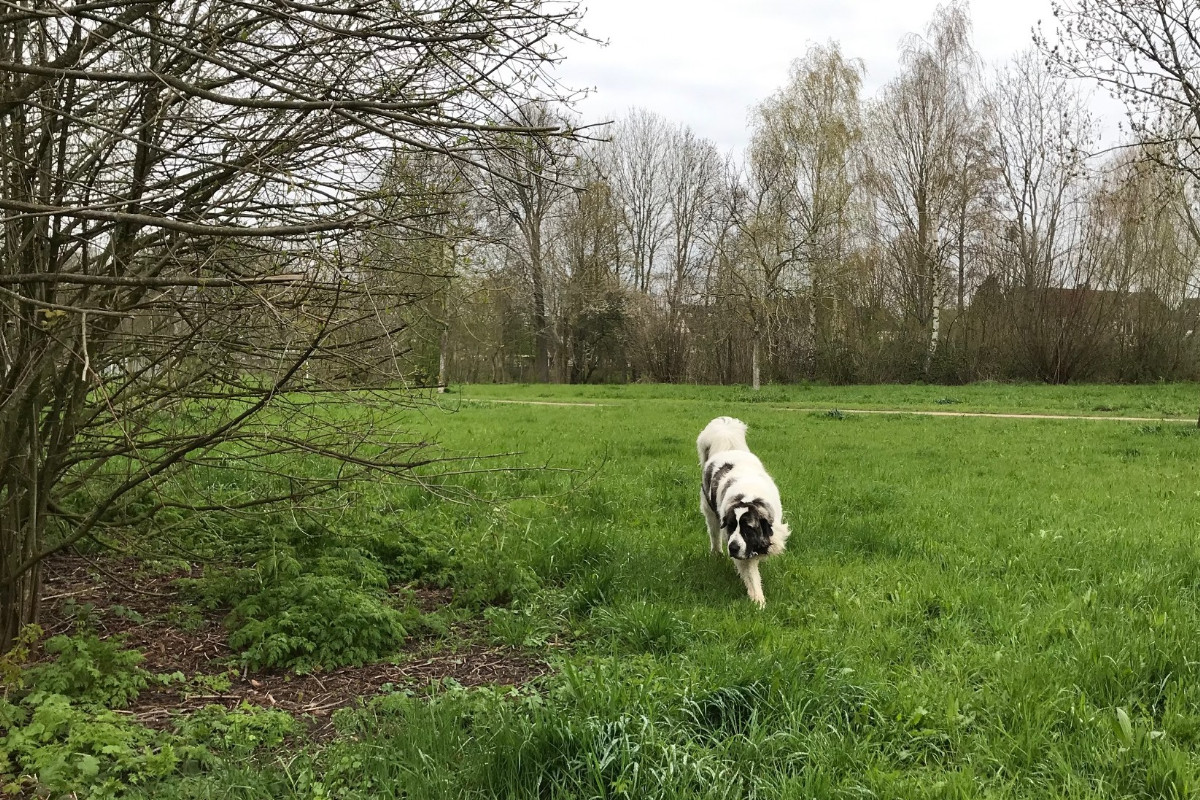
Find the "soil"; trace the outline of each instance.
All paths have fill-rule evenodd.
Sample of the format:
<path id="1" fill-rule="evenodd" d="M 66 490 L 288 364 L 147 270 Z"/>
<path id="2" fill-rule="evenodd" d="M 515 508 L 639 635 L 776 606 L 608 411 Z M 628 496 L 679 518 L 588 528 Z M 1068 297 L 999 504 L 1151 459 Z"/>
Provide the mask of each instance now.
<path id="1" fill-rule="evenodd" d="M 447 678 L 464 685 L 523 685 L 549 672 L 549 667 L 538 655 L 486 641 L 478 624 L 454 624 L 447 635 L 409 639 L 392 663 L 379 663 L 303 675 L 281 670 L 252 671 L 241 668 L 228 646 L 220 612 L 180 615 L 181 599 L 175 580 L 199 575 L 198 568 L 151 575 L 134 559 L 57 556 L 43 563 L 44 588 L 41 624 L 48 636 L 74 631 L 82 618 L 102 638 L 121 636 L 126 647 L 138 650 L 146 657 L 141 667 L 155 674 L 183 673 L 187 680 L 147 687 L 126 712 L 148 727 L 166 727 L 174 716 L 215 704 L 233 709 L 243 703 L 284 710 L 306 719 L 313 735 L 320 738 L 332 732 L 330 717 L 337 709 L 353 706 L 383 690 L 405 688 L 417 689 Z M 448 605 L 454 597 L 451 589 L 408 586 L 421 610 L 428 613 Z"/>

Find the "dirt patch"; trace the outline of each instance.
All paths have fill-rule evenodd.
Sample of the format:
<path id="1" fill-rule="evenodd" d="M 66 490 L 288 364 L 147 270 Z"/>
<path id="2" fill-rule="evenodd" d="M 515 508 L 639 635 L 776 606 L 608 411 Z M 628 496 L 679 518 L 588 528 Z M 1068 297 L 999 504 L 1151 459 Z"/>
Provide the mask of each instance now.
<path id="1" fill-rule="evenodd" d="M 45 562 L 42 625 L 48 636 L 73 631 L 83 620 L 103 638 L 121 635 L 127 646 L 144 653 L 143 667 L 154 674 L 184 673 L 186 680 L 148 687 L 125 713 L 152 727 L 166 727 L 173 716 L 216 704 L 232 709 L 243 703 L 283 710 L 306 718 L 315 736 L 329 734 L 331 713 L 392 688 L 417 688 L 449 678 L 463 685 L 522 685 L 550 671 L 546 662 L 532 653 L 487 643 L 477 622 L 453 625 L 447 635 L 408 639 L 393 663 L 380 663 L 305 675 L 276 670 L 252 671 L 241 669 L 228 646 L 220 612 L 186 615 L 186 628 L 177 624 L 181 599 L 174 580 L 200 575 L 197 568 L 151 575 L 135 559 L 93 558 L 60 555 Z M 452 589 L 408 586 L 417 605 L 425 614 L 446 607 L 453 599 Z"/>
<path id="2" fill-rule="evenodd" d="M 231 656 L 219 613 L 188 616 L 185 629 L 171 622 L 181 603 L 180 591 L 172 584 L 179 578 L 200 576 L 199 568 L 179 569 L 160 574 L 149 573 L 134 559 L 94 559 L 78 556 L 59 556 L 46 561 L 43 566 L 43 601 L 41 623 L 48 636 L 71 632 L 83 623 L 103 638 L 121 635 L 127 647 L 141 651 L 145 657 L 142 667 L 152 672 L 212 672 L 214 662 Z"/>
<path id="3" fill-rule="evenodd" d="M 452 679 L 465 686 L 496 685 L 521 685 L 547 673 L 550 669 L 544 661 L 513 649 L 473 642 L 454 652 L 438 652 L 393 664 L 382 663 L 306 675 L 287 673 L 252 673 L 233 677 L 229 689 L 219 694 L 190 693 L 174 686 L 156 687 L 143 691 L 127 713 L 142 724 L 152 727 L 165 727 L 174 716 L 215 704 L 234 709 L 243 703 L 286 711 L 306 719 L 314 738 L 323 738 L 332 731 L 331 715 L 335 710 L 356 705 L 362 700 L 393 688 L 418 688 L 439 680 Z"/>

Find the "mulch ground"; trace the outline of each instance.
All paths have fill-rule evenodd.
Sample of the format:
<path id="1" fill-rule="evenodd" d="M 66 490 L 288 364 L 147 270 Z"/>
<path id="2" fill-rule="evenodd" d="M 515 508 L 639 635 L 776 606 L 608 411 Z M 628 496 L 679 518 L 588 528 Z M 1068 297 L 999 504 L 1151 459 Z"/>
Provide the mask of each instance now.
<path id="1" fill-rule="evenodd" d="M 146 573 L 136 560 L 58 555 L 43 564 L 44 589 L 41 622 L 47 636 L 73 631 L 82 615 L 101 638 L 121 636 L 126 646 L 144 653 L 143 668 L 155 674 L 181 672 L 190 679 L 200 676 L 226 676 L 231 685 L 217 693 L 208 693 L 196 687 L 213 683 L 191 680 L 146 688 L 127 712 L 146 726 L 165 727 L 174 716 L 214 704 L 232 708 L 244 703 L 283 710 L 305 718 L 316 737 L 329 732 L 331 713 L 377 694 L 383 687 L 416 689 L 444 679 L 452 679 L 465 686 L 494 685 L 519 686 L 547 673 L 550 667 L 536 655 L 487 642 L 472 625 L 453 626 L 447 636 L 409 639 L 394 663 L 380 663 L 304 675 L 283 671 L 250 671 L 240 668 L 227 644 L 220 612 L 191 617 L 185 629 L 169 622 L 182 600 L 174 580 L 200 575 L 197 569 L 158 575 Z M 415 587 L 416 601 L 425 613 L 447 605 L 453 598 L 450 590 Z"/>

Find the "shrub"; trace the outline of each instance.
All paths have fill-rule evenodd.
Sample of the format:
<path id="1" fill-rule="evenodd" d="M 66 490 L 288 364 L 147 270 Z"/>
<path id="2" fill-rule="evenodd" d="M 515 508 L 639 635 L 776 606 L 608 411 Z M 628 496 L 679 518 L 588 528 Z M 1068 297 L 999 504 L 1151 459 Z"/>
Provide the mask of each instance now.
<path id="1" fill-rule="evenodd" d="M 46 641 L 43 649 L 57 657 L 54 661 L 32 667 L 28 671 L 27 683 L 41 693 L 61 695 L 80 703 L 116 707 L 123 707 L 129 704 L 147 684 L 149 673 L 139 667 L 143 657 L 139 652 L 123 649 L 118 641 L 103 641 L 92 633 L 73 636 L 58 635 Z"/>
<path id="2" fill-rule="evenodd" d="M 183 741 L 218 752 L 241 756 L 246 756 L 256 751 L 277 749 L 300 731 L 300 725 L 293 716 L 283 711 L 258 707 L 243 703 L 235 712 L 220 706 L 211 705 L 183 719 L 178 726 L 177 732 Z"/>
<path id="3" fill-rule="evenodd" d="M 6 698 L 12 692 L 21 688 L 23 681 L 23 670 L 30 657 L 30 650 L 32 646 L 43 634 L 43 629 L 34 623 L 23 627 L 13 645 L 8 652 L 0 655 L 0 698 Z"/>
<path id="4" fill-rule="evenodd" d="M 8 730 L 0 740 L 0 774 L 26 776 L 3 787 L 4 793 L 15 794 L 23 789 L 34 790 L 30 794 L 58 796 L 119 797 L 128 787 L 171 774 L 177 765 L 176 751 L 160 734 L 130 722 L 111 711 L 85 711 L 75 706 L 69 697 L 37 691 L 29 696 L 18 706 L 0 700 L 0 728 Z"/>
<path id="5" fill-rule="evenodd" d="M 228 642 L 235 649 L 244 650 L 243 661 L 253 667 L 290 667 L 303 670 L 318 667 L 329 668 L 366 662 L 393 653 L 406 637 L 400 612 L 385 604 L 382 592 L 362 589 L 342 577 L 305 574 L 287 582 L 267 587 L 237 603 L 227 622 L 232 631 Z"/>

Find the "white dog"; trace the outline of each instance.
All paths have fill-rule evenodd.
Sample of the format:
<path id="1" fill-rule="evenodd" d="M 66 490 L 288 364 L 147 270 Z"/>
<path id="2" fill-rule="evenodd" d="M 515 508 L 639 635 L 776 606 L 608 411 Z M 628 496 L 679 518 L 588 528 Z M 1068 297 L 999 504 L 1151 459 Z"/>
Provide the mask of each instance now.
<path id="1" fill-rule="evenodd" d="M 745 436 L 747 425 L 736 418 L 724 416 L 712 420 L 699 435 L 696 443 L 703 473 L 700 503 L 708 528 L 711 552 L 719 556 L 726 549 L 747 589 L 750 599 L 761 607 L 765 606 L 758 566 L 759 559 L 783 552 L 790 530 L 782 520 L 783 511 L 777 487 L 757 457 L 749 451 Z"/>

